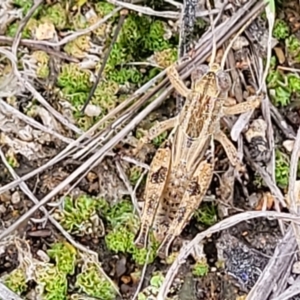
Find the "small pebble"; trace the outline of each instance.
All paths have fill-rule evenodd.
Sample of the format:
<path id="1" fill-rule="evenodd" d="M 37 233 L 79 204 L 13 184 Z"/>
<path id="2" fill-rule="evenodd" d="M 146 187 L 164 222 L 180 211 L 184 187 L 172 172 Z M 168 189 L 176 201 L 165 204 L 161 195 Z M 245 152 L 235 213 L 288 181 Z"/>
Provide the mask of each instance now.
<path id="1" fill-rule="evenodd" d="M 300 274 L 300 261 L 298 261 L 293 264 L 292 273 L 296 274 Z"/>
<path id="2" fill-rule="evenodd" d="M 100 115 L 102 110 L 101 109 L 101 108 L 97 106 L 92 104 L 88 104 L 84 112 L 85 112 L 85 116 L 86 115 L 89 117 L 96 117 Z"/>
<path id="3" fill-rule="evenodd" d="M 2 205 L 4 204 L 0 205 L 0 213 L 5 213 L 6 211 L 6 209 L 4 205 Z"/>
<path id="4" fill-rule="evenodd" d="M 11 197 L 11 203 L 13 204 L 17 204 L 19 203 L 21 199 L 20 197 L 20 193 L 17 191 L 13 193 Z"/>

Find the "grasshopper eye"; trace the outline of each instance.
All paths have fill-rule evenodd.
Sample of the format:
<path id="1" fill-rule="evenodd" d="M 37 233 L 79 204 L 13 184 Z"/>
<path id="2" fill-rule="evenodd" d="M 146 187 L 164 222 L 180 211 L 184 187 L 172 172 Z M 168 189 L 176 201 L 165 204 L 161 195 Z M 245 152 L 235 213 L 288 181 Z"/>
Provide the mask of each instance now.
<path id="1" fill-rule="evenodd" d="M 231 88 L 232 84 L 231 79 L 229 74 L 223 71 L 220 71 L 216 73 L 218 89 L 222 92 L 226 92 Z"/>
<path id="2" fill-rule="evenodd" d="M 205 74 L 209 72 L 209 67 L 206 65 L 203 64 L 198 66 L 192 71 L 191 75 L 191 79 L 193 82 L 197 81 L 202 78 Z"/>

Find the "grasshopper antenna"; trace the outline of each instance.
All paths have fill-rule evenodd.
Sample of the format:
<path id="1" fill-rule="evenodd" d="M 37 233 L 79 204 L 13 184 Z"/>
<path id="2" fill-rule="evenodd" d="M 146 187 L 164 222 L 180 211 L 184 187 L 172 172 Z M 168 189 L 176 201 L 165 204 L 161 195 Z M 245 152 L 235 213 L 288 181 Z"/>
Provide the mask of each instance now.
<path id="1" fill-rule="evenodd" d="M 211 24 L 212 34 L 213 43 L 212 52 L 209 65 L 211 67 L 213 64 L 215 60 L 217 48 L 216 42 L 215 31 L 215 26 L 213 17 L 212 12 L 212 8 L 210 2 L 210 0 L 207 0 L 207 5 L 209 12 L 209 16 Z"/>

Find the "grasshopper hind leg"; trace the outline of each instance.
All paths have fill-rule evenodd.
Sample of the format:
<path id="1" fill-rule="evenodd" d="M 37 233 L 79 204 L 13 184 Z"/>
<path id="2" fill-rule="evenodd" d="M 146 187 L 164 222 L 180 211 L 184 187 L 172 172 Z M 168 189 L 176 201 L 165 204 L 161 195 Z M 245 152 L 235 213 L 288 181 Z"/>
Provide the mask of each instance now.
<path id="1" fill-rule="evenodd" d="M 149 173 L 147 178 L 146 187 L 145 202 L 141 219 L 141 225 L 139 234 L 136 239 L 135 243 L 137 247 L 146 247 L 148 234 L 151 227 L 166 184 L 171 160 L 171 149 L 166 142 L 166 147 L 158 149 L 151 164 Z"/>
<path id="2" fill-rule="evenodd" d="M 169 248 L 176 237 L 180 235 L 185 226 L 191 218 L 195 210 L 200 204 L 208 189 L 212 179 L 213 175 L 214 166 L 214 162 L 202 161 L 196 170 L 189 184 L 187 189 L 184 194 L 174 219 L 164 239 L 157 252 L 159 257 L 164 258 L 168 256 Z"/>

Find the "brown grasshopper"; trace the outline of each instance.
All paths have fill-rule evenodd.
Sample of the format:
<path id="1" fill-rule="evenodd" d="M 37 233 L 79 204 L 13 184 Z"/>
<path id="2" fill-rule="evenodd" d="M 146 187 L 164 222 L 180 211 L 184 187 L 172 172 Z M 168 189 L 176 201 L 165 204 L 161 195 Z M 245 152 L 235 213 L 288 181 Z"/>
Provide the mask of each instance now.
<path id="1" fill-rule="evenodd" d="M 225 101 L 231 85 L 231 80 L 229 74 L 221 70 L 219 64 L 212 64 L 211 67 L 202 64 L 191 74 L 192 84 L 191 89 L 186 88 L 174 66 L 169 67 L 167 74 L 176 91 L 186 98 L 185 104 L 179 115 L 156 125 L 149 132 L 140 142 L 144 143 L 150 141 L 166 130 L 173 128 L 167 140 L 154 156 L 147 179 L 145 194 L 145 202 L 142 215 L 140 232 L 135 242 L 138 247 L 146 247 L 149 229 L 153 226 L 156 239 L 161 243 L 157 254 L 162 257 L 167 256 L 169 247 L 174 239 L 179 235 L 192 216 L 194 210 L 198 207 L 206 193 L 212 179 L 214 167 L 214 157 L 206 158 L 207 151 L 215 140 L 221 143 L 231 164 L 239 170 L 244 170 L 238 158 L 236 149 L 221 130 L 220 121 L 223 116 L 243 113 L 259 106 L 260 100 L 256 99 L 231 106 L 225 106 Z M 211 148 L 213 153 L 213 145 Z"/>

